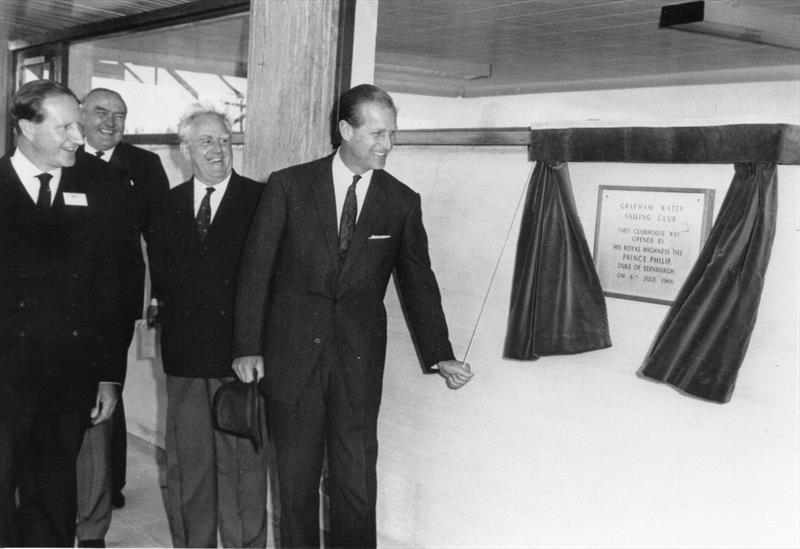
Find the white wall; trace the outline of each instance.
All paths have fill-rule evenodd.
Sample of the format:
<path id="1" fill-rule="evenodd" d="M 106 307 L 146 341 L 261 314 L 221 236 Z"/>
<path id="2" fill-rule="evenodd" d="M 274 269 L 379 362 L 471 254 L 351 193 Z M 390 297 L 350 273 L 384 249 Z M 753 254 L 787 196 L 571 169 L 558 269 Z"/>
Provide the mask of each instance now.
<path id="1" fill-rule="evenodd" d="M 477 321 L 477 331 L 468 357 L 477 375 L 462 391 L 448 392 L 441 379 L 421 376 L 395 294 L 386 299 L 390 317 L 389 347 L 380 424 L 378 528 L 382 547 L 796 547 L 800 545 L 798 341 L 800 330 L 798 291 L 800 176 L 799 167 L 780 167 L 778 227 L 757 323 L 733 398 L 724 406 L 705 402 L 635 376 L 667 306 L 607 298 L 613 347 L 600 351 L 528 362 L 504 360 L 502 354 L 519 219 L 515 212 L 531 168 L 523 148 L 397 147 L 386 168 L 421 193 L 432 258 L 440 282 L 456 354 L 462 357 Z M 453 102 L 396 94 L 402 122 L 414 118 L 422 127 L 550 125 L 583 125 L 591 117 L 598 125 L 670 123 L 681 125 L 739 122 L 797 122 L 798 82 L 585 92 Z M 717 189 L 716 214 L 733 174 L 732 166 L 659 166 L 632 164 L 571 164 L 570 168 L 577 205 L 589 243 L 593 242 L 598 184 L 710 187 Z M 482 301 L 488 292 L 486 306 L 478 321 Z"/>

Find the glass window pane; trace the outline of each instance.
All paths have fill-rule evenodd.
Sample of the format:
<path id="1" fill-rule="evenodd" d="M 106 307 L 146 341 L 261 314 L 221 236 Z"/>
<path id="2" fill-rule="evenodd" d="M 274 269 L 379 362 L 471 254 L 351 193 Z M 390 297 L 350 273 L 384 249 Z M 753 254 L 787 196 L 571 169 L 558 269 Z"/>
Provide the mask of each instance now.
<path id="1" fill-rule="evenodd" d="M 80 97 L 95 87 L 105 87 L 119 92 L 127 103 L 129 112 L 126 124 L 126 134 L 175 133 L 180 116 L 195 102 L 211 106 L 228 114 L 235 132 L 243 132 L 245 123 L 249 13 L 245 13 L 157 29 L 129 33 L 72 43 L 69 49 L 69 85 Z"/>

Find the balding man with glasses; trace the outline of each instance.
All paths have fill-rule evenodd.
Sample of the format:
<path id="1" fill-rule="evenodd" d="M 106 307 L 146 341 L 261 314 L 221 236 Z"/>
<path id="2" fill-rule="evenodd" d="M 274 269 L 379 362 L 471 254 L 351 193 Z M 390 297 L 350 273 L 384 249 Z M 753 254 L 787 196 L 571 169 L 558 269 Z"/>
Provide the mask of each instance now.
<path id="1" fill-rule="evenodd" d="M 266 547 L 266 454 L 263 447 L 255 450 L 250 440 L 215 430 L 212 415 L 213 396 L 218 388 L 234 378 L 230 366 L 232 358 L 233 310 L 241 250 L 264 185 L 233 172 L 230 127 L 224 115 L 202 108 L 183 117 L 178 128 L 182 152 L 192 166 L 193 177 L 170 191 L 158 207 L 149 244 L 151 274 L 158 304 L 149 314 L 160 323 L 162 359 L 167 379 L 166 451 L 167 455 L 167 512 L 174 546 L 179 547 L 216 547 L 218 533 L 224 547 Z"/>

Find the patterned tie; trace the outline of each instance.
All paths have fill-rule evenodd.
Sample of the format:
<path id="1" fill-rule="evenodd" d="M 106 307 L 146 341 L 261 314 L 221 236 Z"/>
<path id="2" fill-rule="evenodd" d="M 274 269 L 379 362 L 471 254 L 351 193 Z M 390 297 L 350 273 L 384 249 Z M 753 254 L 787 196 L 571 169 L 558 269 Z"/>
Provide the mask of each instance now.
<path id="1" fill-rule="evenodd" d="M 357 200 L 355 192 L 357 183 L 361 176 L 359 175 L 354 175 L 353 180 L 347 191 L 341 215 L 339 239 L 339 248 L 340 262 L 343 263 L 346 257 L 355 228 L 358 209 Z"/>
<path id="2" fill-rule="evenodd" d="M 215 189 L 209 186 L 210 187 L 206 187 L 206 193 L 201 202 L 196 218 L 196 224 L 197 232 L 201 242 L 204 242 L 208 232 L 209 227 L 211 223 L 211 215 L 210 198 L 211 194 Z"/>
<path id="3" fill-rule="evenodd" d="M 51 191 L 49 185 L 52 175 L 48 173 L 43 173 L 36 176 L 40 182 L 40 187 L 37 199 L 37 208 L 42 213 L 46 213 L 50 210 L 51 204 Z"/>

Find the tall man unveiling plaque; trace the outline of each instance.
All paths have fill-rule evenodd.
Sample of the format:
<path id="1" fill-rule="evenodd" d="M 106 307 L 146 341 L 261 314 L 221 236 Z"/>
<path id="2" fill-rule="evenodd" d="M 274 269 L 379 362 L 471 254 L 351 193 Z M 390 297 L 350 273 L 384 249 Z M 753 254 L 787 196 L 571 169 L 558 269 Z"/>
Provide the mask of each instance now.
<path id="1" fill-rule="evenodd" d="M 595 235 L 594 259 L 601 284 L 607 296 L 668 304 L 672 302 L 692 267 L 706 239 L 711 226 L 714 195 L 714 189 L 630 187 L 618 186 L 599 186 L 598 211 Z"/>

